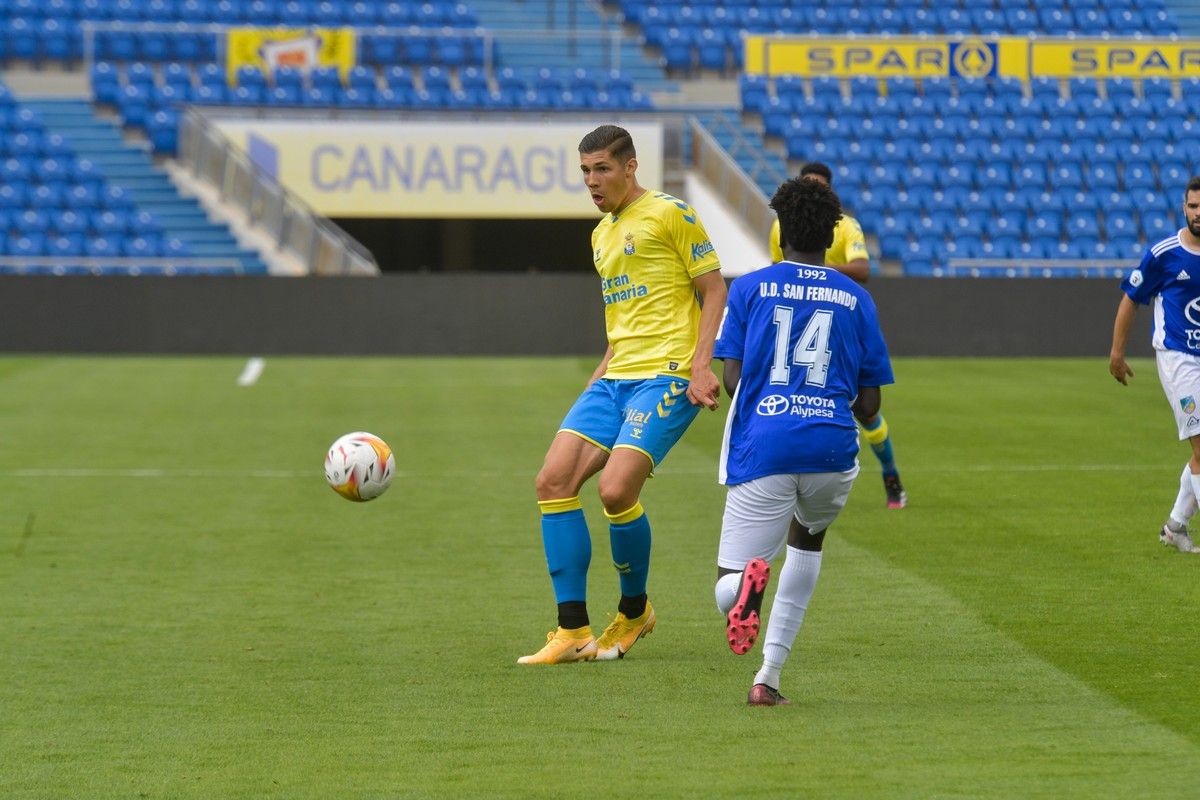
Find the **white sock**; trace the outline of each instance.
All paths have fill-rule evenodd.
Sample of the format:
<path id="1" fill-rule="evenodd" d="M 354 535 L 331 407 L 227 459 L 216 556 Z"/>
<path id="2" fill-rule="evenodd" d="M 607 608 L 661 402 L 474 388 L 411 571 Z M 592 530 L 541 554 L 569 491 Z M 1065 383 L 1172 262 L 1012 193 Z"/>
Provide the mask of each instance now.
<path id="1" fill-rule="evenodd" d="M 720 576 L 715 585 L 715 597 L 718 610 L 722 615 L 728 615 L 736 601 L 741 578 L 743 573 L 737 572 Z"/>
<path id="2" fill-rule="evenodd" d="M 755 678 L 755 683 L 763 683 L 778 691 L 780 675 L 802 623 L 820 571 L 822 556 L 821 552 L 808 551 L 788 546 L 786 559 L 781 569 L 767 626 L 763 649 L 763 665 Z"/>
<path id="3" fill-rule="evenodd" d="M 1178 529 L 1186 528 L 1193 515 L 1197 512 L 1198 504 L 1196 490 L 1193 486 L 1190 464 L 1185 464 L 1180 479 L 1180 486 L 1175 503 L 1170 513 L 1169 522 L 1174 522 Z"/>
<path id="4" fill-rule="evenodd" d="M 1200 500 L 1200 475 L 1192 474 L 1189 469 L 1185 469 L 1185 473 L 1191 487 L 1193 495 L 1193 504 Z M 1195 505 L 1189 506 L 1195 509 Z"/>

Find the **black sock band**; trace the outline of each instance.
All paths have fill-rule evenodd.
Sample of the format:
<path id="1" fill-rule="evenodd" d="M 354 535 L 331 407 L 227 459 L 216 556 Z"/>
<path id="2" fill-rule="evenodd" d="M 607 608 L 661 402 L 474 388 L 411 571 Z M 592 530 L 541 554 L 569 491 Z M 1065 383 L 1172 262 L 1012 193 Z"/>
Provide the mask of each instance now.
<path id="1" fill-rule="evenodd" d="M 621 596 L 618 606 L 618 611 L 623 614 L 629 619 L 633 619 L 641 616 L 645 611 L 647 603 L 647 594 L 644 593 L 637 596 Z"/>
<path id="2" fill-rule="evenodd" d="M 566 601 L 558 604 L 558 626 L 567 629 L 574 629 L 586 626 L 590 624 L 585 601 Z"/>

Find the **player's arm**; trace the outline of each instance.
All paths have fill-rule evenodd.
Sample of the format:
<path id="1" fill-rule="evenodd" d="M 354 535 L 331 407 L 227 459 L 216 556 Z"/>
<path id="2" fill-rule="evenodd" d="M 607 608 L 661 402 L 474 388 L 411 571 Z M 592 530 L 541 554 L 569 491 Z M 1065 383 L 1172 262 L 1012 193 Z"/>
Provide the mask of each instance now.
<path id="1" fill-rule="evenodd" d="M 724 360 L 723 375 L 723 381 L 724 387 L 728 395 L 732 397 L 736 391 L 737 387 L 740 382 L 740 378 L 742 369 L 742 361 L 737 359 L 728 358 Z"/>
<path id="2" fill-rule="evenodd" d="M 1112 376 L 1123 385 L 1127 385 L 1127 379 L 1135 374 L 1126 362 L 1125 355 L 1129 333 L 1136 315 L 1137 305 L 1128 295 L 1123 295 L 1117 310 L 1114 323 L 1112 345 L 1110 351 L 1109 371 Z"/>
<path id="3" fill-rule="evenodd" d="M 594 382 L 602 377 L 606 373 L 608 364 L 611 360 L 614 354 L 611 344 L 609 344 L 601 361 L 587 382 L 587 386 L 591 386 Z"/>
<path id="4" fill-rule="evenodd" d="M 881 405 L 881 392 L 879 386 L 859 386 L 858 395 L 852 405 L 852 413 L 859 419 L 870 419 L 878 415 Z"/>
<path id="5" fill-rule="evenodd" d="M 715 340 L 727 299 L 727 288 L 719 269 L 715 269 L 693 278 L 693 283 L 702 305 L 697 341 L 692 363 L 692 378 L 686 393 L 692 405 L 701 405 L 713 411 L 719 407 L 720 386 L 711 364 Z"/>
<path id="6" fill-rule="evenodd" d="M 769 236 L 769 250 L 772 263 L 777 263 L 784 260 L 781 247 L 780 226 L 778 219 L 774 219 Z"/>
<path id="7" fill-rule="evenodd" d="M 842 249 L 842 260 L 846 263 L 830 264 L 836 269 L 859 283 L 867 283 L 870 273 L 869 260 L 865 237 L 861 227 L 856 220 L 846 219 L 840 227 L 845 229 L 845 237 Z"/>
<path id="8" fill-rule="evenodd" d="M 836 269 L 859 283 L 867 283 L 870 274 L 869 261 L 867 258 L 857 258 L 845 264 L 833 265 Z"/>

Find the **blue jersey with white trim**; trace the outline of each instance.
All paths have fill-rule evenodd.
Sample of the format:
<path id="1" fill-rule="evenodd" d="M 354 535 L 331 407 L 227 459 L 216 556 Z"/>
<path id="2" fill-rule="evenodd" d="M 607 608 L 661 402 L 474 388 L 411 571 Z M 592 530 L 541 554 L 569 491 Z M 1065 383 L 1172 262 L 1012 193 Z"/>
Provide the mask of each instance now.
<path id="1" fill-rule="evenodd" d="M 837 270 L 785 261 L 738 277 L 731 285 L 725 314 L 715 345 L 715 357 L 742 361 L 741 378 L 727 419 L 720 464 L 720 483 L 734 485 L 767 475 L 845 471 L 857 464 L 858 434 L 851 408 L 860 386 L 884 386 L 895 380 L 873 300 L 867 291 Z"/>
<path id="2" fill-rule="evenodd" d="M 1154 303 L 1152 343 L 1156 350 L 1174 350 L 1200 356 L 1200 253 L 1186 248 L 1178 232 L 1149 247 L 1138 268 L 1130 272 L 1121 283 L 1121 288 L 1130 299 L 1139 304 Z"/>

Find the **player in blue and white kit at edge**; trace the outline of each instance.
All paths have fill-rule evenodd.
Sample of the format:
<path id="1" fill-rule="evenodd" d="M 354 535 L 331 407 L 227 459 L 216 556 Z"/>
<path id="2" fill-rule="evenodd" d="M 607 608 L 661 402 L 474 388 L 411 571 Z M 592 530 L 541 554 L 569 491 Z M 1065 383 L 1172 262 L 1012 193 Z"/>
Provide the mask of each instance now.
<path id="1" fill-rule="evenodd" d="M 1152 340 L 1161 384 L 1175 415 L 1179 439 L 1190 441 L 1191 457 L 1181 473 L 1175 502 L 1159 534 L 1161 543 L 1189 553 L 1200 552 L 1193 544 L 1187 525 L 1197 510 L 1200 497 L 1200 392 L 1200 175 L 1189 179 L 1184 197 L 1185 228 L 1150 247 L 1138 267 L 1123 280 L 1121 288 L 1125 295 L 1120 302 L 1115 319 L 1109 367 L 1111 375 L 1124 386 L 1133 373 L 1125 359 L 1126 345 L 1138 305 L 1154 303 Z"/>
<path id="2" fill-rule="evenodd" d="M 854 415 L 874 416 L 880 409 L 880 386 L 893 383 L 893 374 L 872 298 L 860 285 L 831 267 L 821 266 L 843 209 L 834 191 L 822 182 L 794 178 L 781 186 L 770 203 L 780 219 L 784 261 L 737 278 L 732 285 L 713 355 L 724 360 L 723 385 L 733 397 L 722 446 L 719 480 L 728 487 L 718 557 L 717 606 L 727 618 L 727 638 L 734 653 L 747 653 L 757 637 L 761 603 L 769 575 L 769 562 L 788 546 L 765 636 L 763 663 L 747 696 L 750 705 L 777 705 L 789 702 L 779 693 L 780 674 L 800 627 L 819 574 L 824 535 L 844 505 L 858 472 L 858 434 Z"/>

